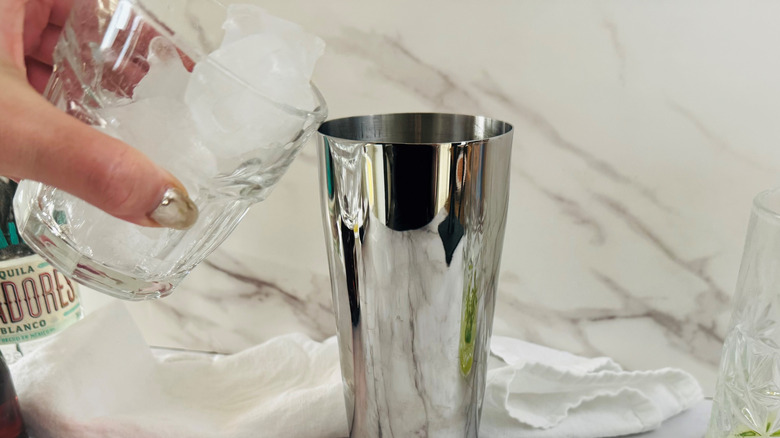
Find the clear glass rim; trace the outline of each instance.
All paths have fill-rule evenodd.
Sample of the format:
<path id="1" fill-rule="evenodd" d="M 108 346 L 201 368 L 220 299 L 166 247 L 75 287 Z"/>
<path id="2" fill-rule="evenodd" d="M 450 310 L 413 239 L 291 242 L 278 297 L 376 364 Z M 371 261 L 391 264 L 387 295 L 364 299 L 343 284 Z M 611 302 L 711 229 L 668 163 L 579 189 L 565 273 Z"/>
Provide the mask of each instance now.
<path id="1" fill-rule="evenodd" d="M 778 222 L 780 222 L 780 187 L 763 191 L 756 195 L 753 201 L 753 208 L 756 213 Z"/>
<path id="2" fill-rule="evenodd" d="M 174 43 L 186 54 L 197 54 L 198 62 L 205 62 L 232 80 L 240 84 L 259 97 L 286 113 L 303 119 L 312 118 L 316 121 L 321 122 L 327 117 L 328 110 L 324 97 L 317 87 L 311 81 L 309 84 L 316 104 L 314 109 L 310 110 L 301 109 L 275 100 L 262 93 L 250 84 L 233 73 L 220 63 L 212 59 L 205 53 L 193 47 L 173 34 L 169 30 L 158 17 L 142 4 L 140 0 L 121 0 L 129 3 L 143 13 L 152 23 L 156 31 Z M 226 6 L 219 0 L 205 0 L 225 10 Z"/>
<path id="3" fill-rule="evenodd" d="M 486 141 L 513 134 L 514 128 L 510 123 L 497 119 L 479 115 L 430 112 L 408 112 L 349 116 L 325 121 L 318 129 L 318 134 L 324 137 L 350 143 L 409 145 L 458 144 L 467 144 Z M 430 130 L 425 141 L 410 141 L 409 134 L 416 137 L 420 131 L 411 128 L 423 127 Z M 463 127 L 472 127 L 470 133 L 457 136 L 453 133 Z M 441 132 L 432 132 L 439 128 Z"/>

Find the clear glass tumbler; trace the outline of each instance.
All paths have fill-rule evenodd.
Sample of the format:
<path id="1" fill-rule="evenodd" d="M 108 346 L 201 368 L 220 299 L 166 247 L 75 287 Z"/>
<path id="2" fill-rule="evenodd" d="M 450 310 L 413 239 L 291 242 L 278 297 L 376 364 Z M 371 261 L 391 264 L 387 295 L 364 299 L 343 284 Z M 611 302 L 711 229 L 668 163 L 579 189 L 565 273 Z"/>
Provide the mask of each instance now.
<path id="1" fill-rule="evenodd" d="M 229 9 L 212 0 L 76 0 L 55 51 L 55 68 L 45 96 L 63 111 L 138 148 L 181 180 L 201 212 L 197 223 L 187 231 L 140 227 L 113 217 L 61 190 L 29 180 L 21 183 L 14 203 L 24 240 L 63 273 L 92 288 L 120 298 L 135 300 L 164 297 L 202 260 L 230 234 L 252 204 L 265 198 L 295 157 L 300 148 L 326 117 L 326 105 L 319 91 L 307 81 L 297 95 L 312 104 L 293 106 L 274 100 L 231 68 L 254 50 L 224 51 L 213 57 L 229 30 L 222 28 Z M 238 57 L 227 63 L 228 56 Z"/>
<path id="2" fill-rule="evenodd" d="M 724 343 L 718 380 L 707 438 L 746 437 L 780 437 L 780 188 L 759 193 L 754 200 L 734 301 L 730 327 Z"/>

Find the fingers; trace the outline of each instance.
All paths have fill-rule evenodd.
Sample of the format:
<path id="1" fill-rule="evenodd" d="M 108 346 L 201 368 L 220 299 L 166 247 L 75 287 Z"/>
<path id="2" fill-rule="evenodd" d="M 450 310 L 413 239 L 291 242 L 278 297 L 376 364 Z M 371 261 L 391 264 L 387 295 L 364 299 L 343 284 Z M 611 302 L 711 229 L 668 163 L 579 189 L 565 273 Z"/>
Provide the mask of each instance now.
<path id="1" fill-rule="evenodd" d="M 42 94 L 46 87 L 50 76 L 52 72 L 52 66 L 48 65 L 33 59 L 27 58 L 25 62 L 26 66 L 27 79 L 30 84 L 37 92 Z"/>
<path id="2" fill-rule="evenodd" d="M 0 111 L 0 174 L 17 179 L 32 179 L 64 190 L 119 218 L 141 225 L 186 229 L 193 225 L 197 217 L 197 209 L 178 180 L 137 150 L 88 126 L 58 110 L 34 91 L 43 92 L 50 77 L 53 51 L 72 5 L 72 0 L 0 0 Z"/>
<path id="3" fill-rule="evenodd" d="M 25 0 L 2 0 L 0 3 L 0 61 L 11 65 L 20 70 L 24 67 L 24 56 L 23 43 L 20 37 L 23 31 L 23 27 L 25 10 Z"/>
<path id="4" fill-rule="evenodd" d="M 56 45 L 61 32 L 61 28 L 50 23 L 41 33 L 32 51 L 25 58 L 25 64 L 28 81 L 37 92 L 43 93 L 52 71 L 54 49 Z"/>
<path id="5" fill-rule="evenodd" d="M 28 88 L 20 88 L 21 84 L 17 84 L 13 92 L 0 94 L 0 148 L 0 174 L 36 180 L 62 189 L 119 218 L 144 226 L 164 226 L 181 229 L 190 227 L 197 219 L 197 210 L 179 181 L 135 149 L 88 126 L 58 110 Z"/>
<path id="6" fill-rule="evenodd" d="M 22 37 L 24 50 L 26 54 L 31 53 L 40 43 L 40 36 L 43 31 L 48 25 L 52 4 L 52 0 L 28 0 L 25 4 L 23 27 L 23 32 L 18 35 Z"/>
<path id="7" fill-rule="evenodd" d="M 73 4 L 73 0 L 54 0 L 50 14 L 49 18 L 49 22 L 54 25 L 59 27 L 63 27 L 65 22 L 67 19 Z"/>
<path id="8" fill-rule="evenodd" d="M 35 44 L 30 52 L 27 53 L 27 56 L 49 66 L 53 65 L 53 55 L 55 47 L 62 29 L 61 27 L 51 24 L 49 24 L 44 28 Z"/>

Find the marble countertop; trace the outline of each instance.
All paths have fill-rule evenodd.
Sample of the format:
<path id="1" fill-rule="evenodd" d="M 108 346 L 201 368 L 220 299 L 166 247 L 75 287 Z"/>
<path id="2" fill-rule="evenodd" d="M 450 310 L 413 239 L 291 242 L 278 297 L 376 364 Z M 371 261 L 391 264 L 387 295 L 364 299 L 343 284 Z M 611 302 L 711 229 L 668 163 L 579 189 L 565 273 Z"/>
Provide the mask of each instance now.
<path id="1" fill-rule="evenodd" d="M 585 356 L 608 355 L 628 369 L 680 367 L 696 376 L 711 397 L 753 195 L 780 182 L 780 125 L 774 119 L 780 112 L 780 61 L 771 45 L 780 40 L 780 2 L 603 2 L 491 0 L 483 2 L 434 0 L 389 2 L 274 0 L 263 3 L 270 12 L 300 23 L 329 44 L 314 77 L 329 104 L 331 117 L 388 112 L 427 111 L 481 114 L 509 121 L 515 128 L 510 204 L 494 331 Z M 301 332 L 320 340 L 335 333 L 318 197 L 314 143 L 310 141 L 267 201 L 254 206 L 232 236 L 187 278 L 175 294 L 161 301 L 126 304 L 151 345 L 230 353 L 284 333 Z M 108 298 L 87 292 L 88 307 Z"/>

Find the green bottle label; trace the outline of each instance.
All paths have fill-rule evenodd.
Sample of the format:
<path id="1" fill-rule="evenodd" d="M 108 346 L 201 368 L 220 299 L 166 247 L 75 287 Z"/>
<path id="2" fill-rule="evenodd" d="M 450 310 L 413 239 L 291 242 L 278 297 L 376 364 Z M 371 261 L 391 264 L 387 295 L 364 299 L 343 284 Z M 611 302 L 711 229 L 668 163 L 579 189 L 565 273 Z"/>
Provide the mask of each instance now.
<path id="1" fill-rule="evenodd" d="M 13 344 L 41 338 L 58 332 L 80 319 L 82 315 L 77 284 L 64 276 L 38 255 L 29 256 L 0 262 L 0 344 Z"/>

